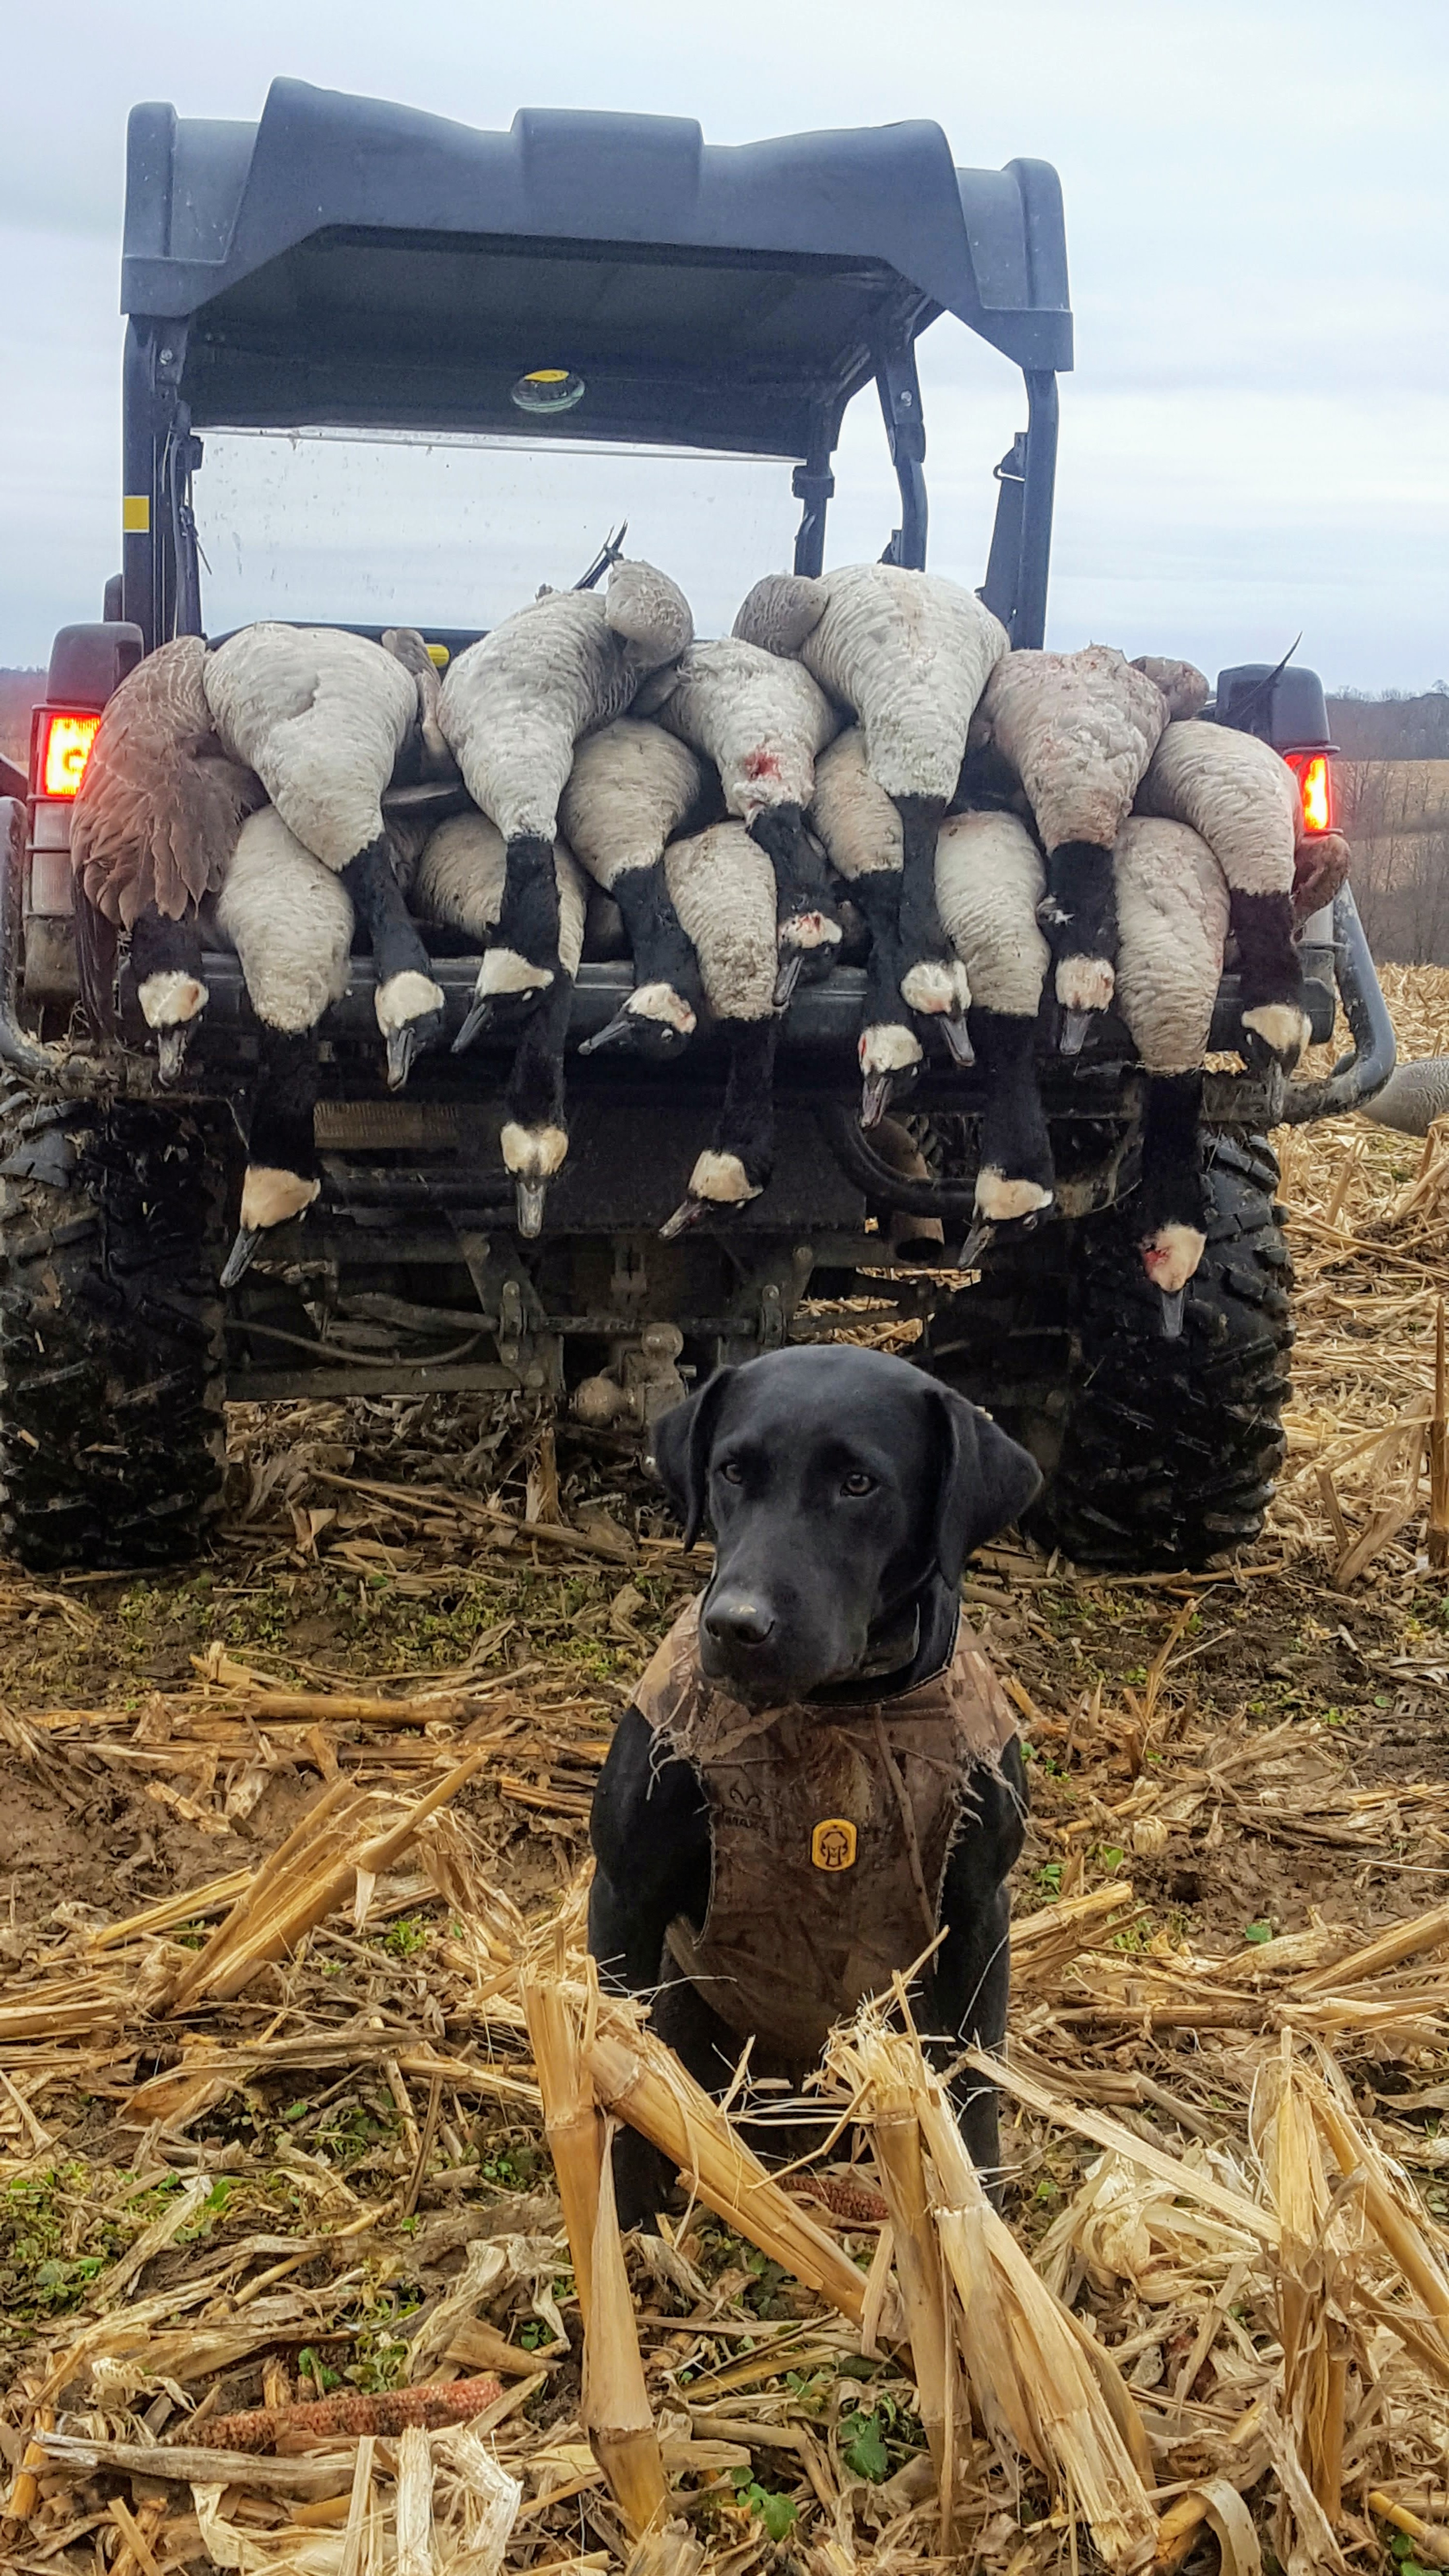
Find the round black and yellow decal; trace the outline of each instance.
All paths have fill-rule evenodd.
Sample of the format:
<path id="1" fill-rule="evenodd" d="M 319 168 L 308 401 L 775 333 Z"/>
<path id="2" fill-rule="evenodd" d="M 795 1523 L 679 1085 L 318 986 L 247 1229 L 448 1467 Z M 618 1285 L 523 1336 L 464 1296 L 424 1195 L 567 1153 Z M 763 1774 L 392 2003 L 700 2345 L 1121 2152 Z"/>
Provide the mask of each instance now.
<path id="1" fill-rule="evenodd" d="M 857 1852 L 857 1827 L 849 1819 L 827 1818 L 816 1824 L 811 1835 L 811 1854 L 813 1865 L 828 1874 L 847 1871 L 854 1866 Z"/>
<path id="2" fill-rule="evenodd" d="M 528 372 L 517 380 L 511 390 L 511 400 L 516 408 L 536 416 L 549 416 L 570 411 L 582 400 L 586 389 L 584 379 L 566 369 L 544 368 Z"/>

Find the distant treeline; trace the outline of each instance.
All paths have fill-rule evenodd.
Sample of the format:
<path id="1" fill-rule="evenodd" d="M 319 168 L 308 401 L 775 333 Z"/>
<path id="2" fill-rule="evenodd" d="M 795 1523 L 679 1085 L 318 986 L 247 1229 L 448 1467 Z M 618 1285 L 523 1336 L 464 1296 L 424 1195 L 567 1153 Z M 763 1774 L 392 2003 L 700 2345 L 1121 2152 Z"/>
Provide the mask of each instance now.
<path id="1" fill-rule="evenodd" d="M 1449 760 L 1449 683 L 1439 683 L 1429 692 L 1415 696 L 1391 691 L 1377 695 L 1349 690 L 1328 699 L 1329 732 L 1346 759 L 1353 761 L 1418 760 Z"/>

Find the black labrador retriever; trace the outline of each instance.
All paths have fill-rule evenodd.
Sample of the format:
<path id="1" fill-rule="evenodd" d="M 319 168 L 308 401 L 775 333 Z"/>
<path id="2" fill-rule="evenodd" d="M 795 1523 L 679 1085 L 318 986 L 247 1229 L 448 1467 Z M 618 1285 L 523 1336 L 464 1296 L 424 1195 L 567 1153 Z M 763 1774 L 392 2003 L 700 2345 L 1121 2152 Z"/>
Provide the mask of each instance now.
<path id="1" fill-rule="evenodd" d="M 1008 1710 L 959 1620 L 959 1583 L 967 1555 L 1020 1515 L 1041 1484 L 1034 1461 L 975 1407 L 896 1357 L 840 1344 L 797 1348 L 724 1369 L 655 1426 L 655 1462 L 691 1543 L 706 1521 L 717 1538 L 713 1577 L 648 1669 L 617 1729 L 593 1799 L 589 1945 L 607 1984 L 653 1995 L 652 2024 L 705 2089 L 721 2093 L 750 2037 L 752 2077 L 793 2091 L 816 2056 L 826 2027 L 938 1943 L 917 1992 L 918 2020 L 940 2062 L 971 2042 L 995 2048 L 1004 2036 L 1008 1986 L 1008 1876 L 1023 1843 L 1026 1777 Z M 663 2160 L 626 2130 L 615 2153 L 622 2223 L 646 2221 L 675 2179 Z M 964 2137 L 980 2169 L 998 2164 L 996 2097 L 980 2086 L 957 2093 Z"/>

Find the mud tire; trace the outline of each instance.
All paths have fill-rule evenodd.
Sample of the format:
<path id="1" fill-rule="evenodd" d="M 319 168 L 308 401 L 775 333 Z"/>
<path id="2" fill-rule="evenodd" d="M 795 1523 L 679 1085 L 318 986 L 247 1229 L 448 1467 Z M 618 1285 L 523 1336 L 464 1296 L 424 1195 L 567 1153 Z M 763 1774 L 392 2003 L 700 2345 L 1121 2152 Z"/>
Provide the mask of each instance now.
<path id="1" fill-rule="evenodd" d="M 926 1367 L 986 1408 L 1039 1459 L 1047 1484 L 1030 1522 L 1030 1534 L 1081 1564 L 1122 1571 L 1193 1570 L 1258 1538 L 1285 1448 L 1281 1417 L 1289 1389 L 1291 1263 L 1276 1198 L 1277 1163 L 1265 1139 L 1218 1136 L 1210 1141 L 1207 1175 L 1211 1210 L 1206 1254 L 1188 1292 L 1181 1339 L 1161 1337 L 1159 1300 L 1140 1269 L 1128 1205 L 989 1253 L 980 1282 L 945 1299 L 928 1321 L 920 1355 Z"/>
<path id="2" fill-rule="evenodd" d="M 224 1355 L 219 1271 L 223 1256 L 224 1140 L 207 1120 L 184 1109 L 37 1103 L 25 1092 L 0 1100 L 0 1542 L 29 1569 L 154 1567 L 197 1554 L 219 1509 L 224 1462 Z"/>

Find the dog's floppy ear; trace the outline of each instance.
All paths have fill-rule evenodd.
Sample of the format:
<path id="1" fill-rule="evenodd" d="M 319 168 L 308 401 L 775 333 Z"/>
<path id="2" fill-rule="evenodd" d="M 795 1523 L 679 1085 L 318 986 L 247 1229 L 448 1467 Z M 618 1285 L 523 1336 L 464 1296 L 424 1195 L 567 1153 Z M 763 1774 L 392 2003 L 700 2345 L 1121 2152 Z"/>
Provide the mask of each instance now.
<path id="1" fill-rule="evenodd" d="M 1017 1519 L 1039 1492 L 1043 1480 L 1033 1457 L 977 1407 L 949 1389 L 938 1385 L 931 1390 L 939 1414 L 941 1434 L 935 1529 L 936 1560 L 944 1580 L 954 1591 L 970 1553 Z"/>
<path id="2" fill-rule="evenodd" d="M 706 1511 L 709 1458 L 722 1399 L 736 1371 L 730 1366 L 717 1370 L 700 1390 L 662 1416 L 654 1426 L 650 1443 L 653 1460 L 677 1515 L 684 1526 L 684 1545 L 692 1546 L 700 1531 Z"/>

